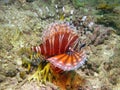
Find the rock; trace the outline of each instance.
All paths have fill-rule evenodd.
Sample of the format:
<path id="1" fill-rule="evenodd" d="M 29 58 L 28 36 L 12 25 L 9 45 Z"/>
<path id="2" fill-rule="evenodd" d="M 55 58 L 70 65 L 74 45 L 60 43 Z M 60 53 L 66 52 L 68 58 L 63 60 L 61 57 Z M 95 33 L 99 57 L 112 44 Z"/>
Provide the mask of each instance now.
<path id="1" fill-rule="evenodd" d="M 118 6 L 114 8 L 113 12 L 119 14 L 120 16 L 120 6 Z"/>
<path id="2" fill-rule="evenodd" d="M 8 77 L 12 77 L 16 76 L 17 73 L 16 66 L 12 64 L 8 64 L 6 68 L 5 69 L 5 76 Z"/>
<path id="3" fill-rule="evenodd" d="M 0 74 L 0 83 L 4 81 L 6 77 L 4 75 Z"/>
<path id="4" fill-rule="evenodd" d="M 7 4 L 5 5 L 11 4 L 15 2 L 15 0 L 0 0 L 0 3 Z"/>
<path id="5" fill-rule="evenodd" d="M 15 71 L 9 70 L 6 72 L 6 77 L 12 77 L 16 76 L 16 75 Z"/>
<path id="6" fill-rule="evenodd" d="M 26 2 L 32 2 L 36 0 L 34 0 L 26 0 Z"/>

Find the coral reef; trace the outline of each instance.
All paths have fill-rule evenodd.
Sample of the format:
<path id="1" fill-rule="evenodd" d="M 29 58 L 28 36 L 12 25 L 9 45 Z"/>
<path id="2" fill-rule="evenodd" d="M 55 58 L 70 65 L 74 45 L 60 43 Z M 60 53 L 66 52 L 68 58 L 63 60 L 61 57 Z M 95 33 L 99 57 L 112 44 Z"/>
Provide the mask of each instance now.
<path id="1" fill-rule="evenodd" d="M 112 30 L 111 26 L 114 25 L 115 29 L 119 32 L 119 21 L 120 7 L 116 3 L 116 1 L 119 5 L 119 0 L 112 1 L 108 0 L 103 0 L 99 1 L 93 0 L 90 1 L 86 0 L 82 7 L 78 5 L 76 8 L 73 4 L 72 0 L 41 0 L 0 0 L 0 90 L 46 90 L 57 90 L 61 89 L 78 90 L 120 90 L 120 70 L 120 36 L 116 34 L 116 31 Z M 86 52 L 88 59 L 83 66 L 74 71 L 58 73 L 62 71 L 60 70 L 49 63 L 44 61 L 44 57 L 42 55 L 31 52 L 30 47 L 36 45 L 36 46 L 42 43 L 41 35 L 44 30 L 50 23 L 55 22 L 59 20 L 66 23 L 72 27 L 76 28 L 76 32 L 80 38 L 79 45 L 81 45 L 77 48 L 86 50 Z M 106 5 L 100 9 L 99 3 Z M 111 12 L 107 11 L 108 7 L 111 7 Z M 108 6 L 110 5 L 117 5 L 115 7 Z M 37 83 L 36 79 L 42 81 Z M 103 9 L 104 13 L 97 13 L 102 11 Z M 52 70 L 58 70 L 56 72 Z M 82 0 L 77 1 L 83 2 Z M 91 5 L 92 1 L 94 3 Z M 104 26 L 99 24 L 104 24 Z M 28 81 L 28 77 L 29 79 L 31 81 Z"/>
<path id="2" fill-rule="evenodd" d="M 89 53 L 88 48 L 90 48 L 90 51 L 91 49 L 93 50 L 92 47 L 96 47 L 96 46 L 99 46 L 100 44 L 103 44 L 105 42 L 105 40 L 108 40 L 108 38 L 112 33 L 114 33 L 114 30 L 112 28 L 105 27 L 101 25 L 98 25 L 93 22 L 92 17 L 88 16 L 79 17 L 79 18 L 77 18 L 71 22 L 68 23 L 72 27 L 76 28 L 76 30 L 79 36 L 79 43 L 78 44 L 79 47 L 78 48 L 83 49 L 81 47 L 84 47 L 85 48 L 87 53 Z M 86 72 L 86 75 L 90 75 L 91 76 L 91 75 L 94 75 L 94 72 L 99 73 L 99 70 L 97 69 L 99 67 L 99 64 L 102 62 L 99 62 L 98 65 L 97 64 L 93 64 L 91 65 L 91 63 L 89 64 L 87 63 L 88 66 L 87 67 L 85 67 L 86 70 L 83 69 L 84 72 Z M 59 85 L 62 88 L 63 87 L 65 88 L 65 86 L 62 85 L 62 87 L 59 82 L 61 82 L 61 79 L 59 80 L 59 78 L 58 77 L 62 75 L 60 73 L 58 73 L 58 75 L 56 76 L 56 74 L 55 75 L 53 70 L 50 70 L 51 69 L 49 65 L 48 68 L 47 68 L 47 65 L 45 66 L 47 69 L 45 69 L 45 70 L 49 71 L 49 70 L 52 71 L 50 73 L 51 74 L 50 76 L 54 77 L 56 79 L 59 81 L 56 84 Z M 42 50 L 42 46 L 34 47 L 32 48 L 32 50 L 39 53 L 39 52 L 43 52 Z M 35 73 L 35 75 L 33 75 L 33 77 L 32 77 L 34 79 L 35 78 L 41 77 L 39 76 L 40 75 L 42 74 L 41 71 L 44 71 L 44 67 L 43 70 L 40 71 L 39 70 Z M 50 32 L 46 36 L 48 38 L 48 35 L 49 35 L 49 38 L 50 38 L 50 35 L 52 36 L 51 34 L 49 34 Z M 46 77 L 49 77 L 48 74 L 45 74 L 44 72 L 43 73 L 45 74 Z M 68 82 L 67 80 L 63 82 Z M 69 86 L 72 88 L 72 85 Z M 82 89 L 84 86 L 81 86 Z M 106 53 L 104 49 L 104 53 Z M 45 82 L 47 79 L 45 78 Z M 45 50 L 43 54 L 45 53 Z M 108 51 L 107 53 L 109 55 Z M 112 56 L 113 54 L 110 54 Z M 54 62 L 51 62 L 51 63 L 54 63 Z M 89 68 L 88 70 L 86 68 Z M 66 76 L 69 76 L 69 75 L 66 75 Z M 48 70 L 49 67 L 50 69 Z M 44 45 L 43 43 L 42 45 Z M 50 50 L 48 50 L 49 52 Z M 57 63 L 57 61 L 55 63 Z M 53 79 L 52 81 L 54 81 Z M 65 83 L 64 85 L 66 85 Z M 54 25 L 51 25 L 54 26 Z M 44 36 L 44 33 L 43 36 Z M 71 82 L 71 81 L 68 81 Z M 91 88 L 91 87 L 88 87 Z M 93 66 L 93 65 L 95 65 Z M 36 74 L 36 73 L 38 73 Z M 75 78 L 77 78 L 75 77 Z M 53 29 L 54 30 L 54 29 Z M 52 32 L 53 33 L 53 32 Z M 44 38 L 44 37 L 43 38 Z M 46 39 L 45 39 L 46 40 Z M 46 45 L 45 45 L 46 46 Z M 41 49 L 40 49 L 41 48 Z M 56 50 L 56 49 L 55 49 Z M 56 57 L 57 58 L 57 57 Z M 93 62 L 92 62 L 93 63 Z M 54 64 L 53 64 L 54 65 Z M 91 66 L 92 66 L 92 67 Z M 59 71 L 58 71 L 59 72 Z M 51 73 L 52 72 L 52 73 Z M 64 76 L 65 77 L 65 76 Z M 42 79 L 42 78 L 41 78 Z M 74 87 L 75 88 L 75 87 Z"/>
<path id="3" fill-rule="evenodd" d="M 113 30 L 112 28 L 108 28 L 104 27 L 103 29 L 103 26 L 95 24 L 94 21 L 91 16 L 81 16 L 83 17 L 79 17 L 74 20 L 73 19 L 73 24 L 77 29 L 80 36 L 80 38 L 80 40 L 82 44 L 91 45 L 95 45 L 95 46 L 103 43 L 105 39 L 106 40 L 110 34 Z M 85 37 L 83 38 L 81 38 L 81 37 Z"/>

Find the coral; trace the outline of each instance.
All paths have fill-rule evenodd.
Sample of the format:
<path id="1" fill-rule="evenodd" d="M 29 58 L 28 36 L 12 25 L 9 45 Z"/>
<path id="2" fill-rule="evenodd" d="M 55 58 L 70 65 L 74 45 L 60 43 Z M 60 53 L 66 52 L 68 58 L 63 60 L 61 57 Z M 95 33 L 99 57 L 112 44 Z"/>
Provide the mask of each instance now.
<path id="1" fill-rule="evenodd" d="M 94 24 L 94 18 L 96 18 L 95 11 L 101 11 L 102 9 L 95 10 L 94 8 L 95 4 L 97 6 L 96 2 L 106 1 L 111 2 L 110 0 L 102 0 L 98 1 L 94 0 L 87 1 L 88 5 L 80 2 L 87 2 L 84 0 L 77 0 L 79 3 L 84 5 L 79 5 L 73 6 L 72 0 L 15 0 L 0 0 L 0 90 L 38 90 L 58 90 L 58 88 L 53 89 L 53 84 L 59 86 L 59 89 L 80 90 L 92 90 L 96 89 L 105 90 L 111 90 L 111 88 L 116 90 L 120 88 L 120 82 L 119 78 L 120 78 L 119 72 L 120 66 L 119 53 L 120 49 L 115 47 L 120 47 L 118 40 L 120 38 L 115 36 L 109 37 L 110 32 L 111 28 L 105 27 L 101 25 Z M 36 54 L 30 51 L 29 47 L 41 44 L 41 37 L 43 29 L 50 23 L 56 20 L 60 19 L 63 21 L 68 21 L 67 24 L 77 29 L 75 30 L 80 38 L 79 46 L 80 50 L 85 48 L 89 60 L 84 64 L 86 64 L 79 69 L 72 72 L 65 72 L 61 70 L 47 62 L 43 62 L 44 58 L 40 54 Z M 115 27 L 119 29 L 120 24 L 119 23 L 119 17 L 120 9 L 116 7 L 113 11 L 111 7 L 112 14 L 109 14 L 110 10 L 111 9 L 107 8 L 102 10 L 105 11 L 99 14 L 106 13 L 109 15 L 100 15 L 98 22 L 101 20 L 100 24 L 104 23 L 103 24 L 110 27 L 112 23 Z M 44 85 L 39 82 L 32 81 L 32 79 L 38 80 L 46 84 Z M 32 78 L 30 82 L 26 81 L 30 75 Z M 88 83 L 84 89 L 84 82 L 86 85 L 86 78 Z M 114 0 L 113 3 L 120 0 Z M 91 5 L 91 2 L 94 2 L 94 5 Z M 84 14 L 87 16 L 80 17 Z M 18 89 L 14 89 L 17 85 Z M 52 84 L 49 87 L 48 83 Z M 74 19 L 77 15 L 76 21 Z M 46 82 L 50 80 L 52 82 Z M 78 8 L 79 9 L 75 9 L 75 7 Z M 86 15 L 91 15 L 90 17 Z M 108 13 L 107 9 L 109 9 Z M 31 75 L 34 74 L 33 77 Z M 86 67 L 83 69 L 81 68 Z M 80 75 L 76 74 L 79 73 Z M 45 72 L 48 71 L 48 73 Z"/>
<path id="2" fill-rule="evenodd" d="M 79 34 L 80 40 L 80 41 L 82 44 L 86 44 L 86 46 L 91 45 L 95 45 L 95 46 L 103 43 L 105 39 L 106 40 L 107 39 L 113 29 L 111 28 L 107 28 L 100 25 L 95 24 L 94 21 L 91 16 L 81 16 L 83 17 L 79 17 L 72 21 L 74 22 L 72 22 L 73 24 L 77 29 Z M 84 38 L 81 38 L 82 37 Z"/>
<path id="3" fill-rule="evenodd" d="M 37 69 L 33 75 L 28 78 L 29 81 L 34 80 L 40 81 L 41 82 L 46 83 L 46 81 L 47 81 L 51 82 L 52 80 L 52 76 L 51 72 L 52 72 L 50 68 L 50 63 L 44 61 L 44 57 L 38 53 L 35 53 L 30 50 L 30 48 L 24 48 L 26 47 L 21 48 L 18 52 L 18 53 L 22 58 L 22 66 L 28 69 L 26 71 L 27 73 L 34 72 L 34 70 L 37 66 Z M 21 74 L 22 76 L 22 73 Z"/>
<path id="4" fill-rule="evenodd" d="M 50 63 L 47 63 L 44 67 L 42 62 L 41 62 L 38 67 L 37 71 L 27 80 L 31 81 L 29 80 L 35 80 L 40 81 L 44 83 L 46 83 L 46 81 L 51 81 L 52 77 L 52 75 L 50 69 Z"/>

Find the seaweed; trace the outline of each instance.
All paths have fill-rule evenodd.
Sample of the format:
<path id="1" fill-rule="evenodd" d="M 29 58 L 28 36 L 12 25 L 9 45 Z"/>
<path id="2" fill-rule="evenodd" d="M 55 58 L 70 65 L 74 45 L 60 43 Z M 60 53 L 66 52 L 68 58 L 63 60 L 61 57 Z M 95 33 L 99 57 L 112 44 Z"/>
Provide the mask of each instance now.
<path id="1" fill-rule="evenodd" d="M 74 7 L 77 8 L 86 6 L 85 5 L 85 4 L 84 0 L 83 1 L 79 0 L 71 0 L 71 2 L 72 2 Z"/>
<path id="2" fill-rule="evenodd" d="M 102 3 L 98 4 L 99 5 L 95 8 L 98 10 L 99 10 L 99 14 L 103 14 L 108 13 L 114 12 L 113 11 L 115 7 L 115 5 L 112 5 L 104 3 Z"/>

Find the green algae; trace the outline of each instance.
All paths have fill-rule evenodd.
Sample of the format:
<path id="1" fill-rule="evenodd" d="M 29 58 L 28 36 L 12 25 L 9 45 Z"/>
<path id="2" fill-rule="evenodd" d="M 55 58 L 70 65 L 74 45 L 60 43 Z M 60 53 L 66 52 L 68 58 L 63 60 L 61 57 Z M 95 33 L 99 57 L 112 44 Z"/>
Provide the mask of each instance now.
<path id="1" fill-rule="evenodd" d="M 79 0 L 72 0 L 72 2 L 75 8 L 84 7 L 85 5 L 85 4 L 84 0 L 83 1 Z"/>
<path id="2" fill-rule="evenodd" d="M 114 3 L 110 3 L 104 2 L 106 3 L 99 3 L 97 7 L 96 5 L 96 10 L 97 8 L 98 12 L 97 14 L 101 16 L 97 18 L 97 22 L 98 24 L 102 24 L 108 27 L 109 26 L 114 28 L 115 30 L 116 28 L 117 33 L 120 34 L 120 29 L 119 31 L 120 27 L 120 23 L 119 25 L 120 21 L 120 12 L 119 14 L 120 8 L 119 9 L 120 5 L 120 4 L 115 2 Z"/>

